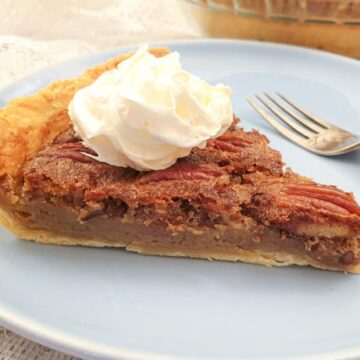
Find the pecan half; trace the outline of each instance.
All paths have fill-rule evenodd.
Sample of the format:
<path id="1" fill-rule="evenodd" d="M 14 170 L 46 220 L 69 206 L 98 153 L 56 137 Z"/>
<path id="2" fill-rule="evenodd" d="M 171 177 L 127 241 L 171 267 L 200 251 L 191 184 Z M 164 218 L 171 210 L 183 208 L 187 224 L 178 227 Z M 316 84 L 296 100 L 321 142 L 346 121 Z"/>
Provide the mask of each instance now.
<path id="1" fill-rule="evenodd" d="M 59 158 L 66 158 L 70 159 L 84 163 L 89 163 L 96 162 L 96 159 L 86 155 L 87 154 L 94 156 L 98 155 L 92 150 L 87 148 L 80 143 L 64 143 L 59 146 L 50 148 L 47 152 L 46 150 L 40 155 L 45 156 L 51 156 Z"/>
<path id="2" fill-rule="evenodd" d="M 342 214 L 344 209 L 349 213 L 355 214 L 360 216 L 360 208 L 351 195 L 347 193 L 341 191 L 334 188 L 330 188 L 322 186 L 301 184 L 292 184 L 290 185 L 286 185 L 285 189 L 287 194 L 297 197 L 299 199 L 301 198 L 306 199 L 315 207 L 337 212 L 342 212 Z"/>
<path id="3" fill-rule="evenodd" d="M 345 209 L 332 203 L 314 198 L 308 197 L 301 195 L 295 195 L 291 194 L 293 195 L 288 196 L 290 195 L 285 196 L 285 195 L 279 197 L 279 199 L 282 203 L 286 205 L 291 204 L 305 204 L 313 208 L 326 210 L 332 213 L 336 213 L 346 215 L 350 213 Z"/>
<path id="4" fill-rule="evenodd" d="M 225 173 L 222 169 L 218 168 L 214 168 L 202 167 L 194 165 L 184 163 L 180 163 L 174 165 L 167 169 L 150 172 L 141 177 L 138 181 L 138 183 L 142 183 L 155 182 L 166 180 L 204 180 L 223 175 Z"/>
<path id="5" fill-rule="evenodd" d="M 239 135 L 231 134 L 227 134 L 219 137 L 215 139 L 212 139 L 208 141 L 208 145 L 213 147 L 217 149 L 232 152 L 238 152 L 243 148 L 253 143 L 252 139 L 245 138 Z"/>
<path id="6" fill-rule="evenodd" d="M 240 146 L 245 147 L 243 146 L 249 145 L 253 143 L 253 140 L 249 138 L 245 138 L 245 137 L 238 134 L 226 134 L 219 137 L 218 138 L 219 140 L 228 142 L 236 146 Z"/>

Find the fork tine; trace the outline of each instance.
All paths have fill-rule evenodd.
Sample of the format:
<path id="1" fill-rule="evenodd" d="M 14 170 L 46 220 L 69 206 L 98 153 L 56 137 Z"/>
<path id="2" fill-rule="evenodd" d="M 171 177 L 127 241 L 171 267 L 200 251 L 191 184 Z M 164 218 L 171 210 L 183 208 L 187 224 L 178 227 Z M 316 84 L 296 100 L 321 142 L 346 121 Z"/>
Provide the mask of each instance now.
<path id="1" fill-rule="evenodd" d="M 257 99 L 260 101 L 270 110 L 282 120 L 289 126 L 299 133 L 300 134 L 307 138 L 310 138 L 313 134 L 314 133 L 310 131 L 305 128 L 304 127 L 297 124 L 296 121 L 290 119 L 284 114 L 275 107 L 273 106 L 268 102 L 260 97 L 260 96 L 256 95 Z"/>
<path id="2" fill-rule="evenodd" d="M 331 127 L 331 124 L 328 123 L 317 116 L 311 113 L 305 109 L 301 107 L 297 104 L 285 96 L 277 92 L 277 95 L 283 99 L 285 101 L 292 106 L 297 110 L 306 116 L 310 119 L 324 128 L 327 129 Z"/>
<path id="3" fill-rule="evenodd" d="M 248 103 L 270 124 L 284 136 L 294 142 L 302 146 L 305 146 L 306 139 L 303 137 L 290 130 L 286 127 L 275 120 L 259 106 L 252 100 L 249 98 L 247 98 Z"/>
<path id="4" fill-rule="evenodd" d="M 285 104 L 280 102 L 272 96 L 266 93 L 264 93 L 269 99 L 285 112 L 292 116 L 294 118 L 302 124 L 308 128 L 316 133 L 320 133 L 318 132 L 325 129 L 321 126 L 317 125 L 312 121 L 307 120 L 306 118 L 301 116 L 295 112 Z"/>

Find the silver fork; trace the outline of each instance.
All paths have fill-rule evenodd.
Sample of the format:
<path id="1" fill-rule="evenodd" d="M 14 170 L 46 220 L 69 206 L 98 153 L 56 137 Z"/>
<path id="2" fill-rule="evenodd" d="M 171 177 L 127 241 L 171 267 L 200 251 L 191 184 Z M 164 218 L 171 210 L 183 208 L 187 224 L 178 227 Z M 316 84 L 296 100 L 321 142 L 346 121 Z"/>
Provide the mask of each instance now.
<path id="1" fill-rule="evenodd" d="M 277 92 L 278 97 L 282 99 L 282 101 L 264 92 L 265 97 L 255 95 L 257 99 L 282 121 L 278 121 L 254 101 L 248 98 L 247 100 L 252 107 L 268 122 L 284 136 L 299 145 L 312 152 L 326 156 L 333 156 L 348 153 L 360 149 L 360 136 L 357 135 L 335 126 L 306 110 L 288 98 Z M 288 125 L 287 127 L 283 123 Z"/>

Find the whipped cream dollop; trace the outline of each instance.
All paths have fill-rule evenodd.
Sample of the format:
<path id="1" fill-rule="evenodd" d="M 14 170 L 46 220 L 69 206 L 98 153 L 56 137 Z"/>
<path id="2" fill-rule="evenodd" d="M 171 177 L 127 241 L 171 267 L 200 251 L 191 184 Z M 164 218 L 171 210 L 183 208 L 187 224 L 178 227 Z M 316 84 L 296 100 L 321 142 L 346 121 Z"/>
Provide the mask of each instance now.
<path id="1" fill-rule="evenodd" d="M 132 56 L 118 65 L 116 69 L 105 72 L 92 84 L 77 91 L 69 106 L 69 114 L 75 130 L 81 137 L 85 146 L 95 151 L 98 155 L 95 159 L 109 164 L 124 167 L 128 166 L 138 170 L 157 170 L 166 168 L 175 163 L 177 159 L 188 155 L 194 147 L 204 148 L 207 140 L 219 136 L 225 132 L 232 123 L 233 115 L 230 87 L 220 84 L 212 86 L 203 80 L 183 70 L 179 58 L 179 54 L 175 52 L 158 58 L 148 52 L 148 45 L 141 45 Z"/>

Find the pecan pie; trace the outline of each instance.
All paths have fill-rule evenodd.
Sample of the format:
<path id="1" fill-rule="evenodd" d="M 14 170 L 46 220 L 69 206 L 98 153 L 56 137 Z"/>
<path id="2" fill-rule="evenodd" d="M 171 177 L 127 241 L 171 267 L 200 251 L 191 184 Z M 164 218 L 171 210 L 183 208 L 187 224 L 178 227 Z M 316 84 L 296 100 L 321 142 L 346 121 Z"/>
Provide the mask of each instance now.
<path id="1" fill-rule="evenodd" d="M 297 265 L 311 265 L 319 268 L 360 273 L 360 208 L 351 194 L 330 186 L 320 185 L 289 170 L 284 171 L 280 153 L 269 147 L 267 138 L 256 131 L 247 132 L 237 126 L 237 119 L 224 135 L 208 141 L 206 148 L 194 148 L 189 156 L 178 160 L 176 164 L 164 170 L 141 172 L 128 168 L 117 167 L 97 161 L 95 152 L 85 147 L 72 128 L 66 108 L 76 91 L 94 81 L 101 73 L 114 67 L 129 55 L 120 56 L 89 70 L 76 79 L 56 82 L 34 95 L 12 101 L 8 106 L 0 111 L 0 222 L 20 238 L 48 244 L 55 244 L 121 247 L 137 253 L 249 262 L 272 266 Z M 153 49 L 152 53 L 160 57 L 167 53 L 167 49 Z"/>

